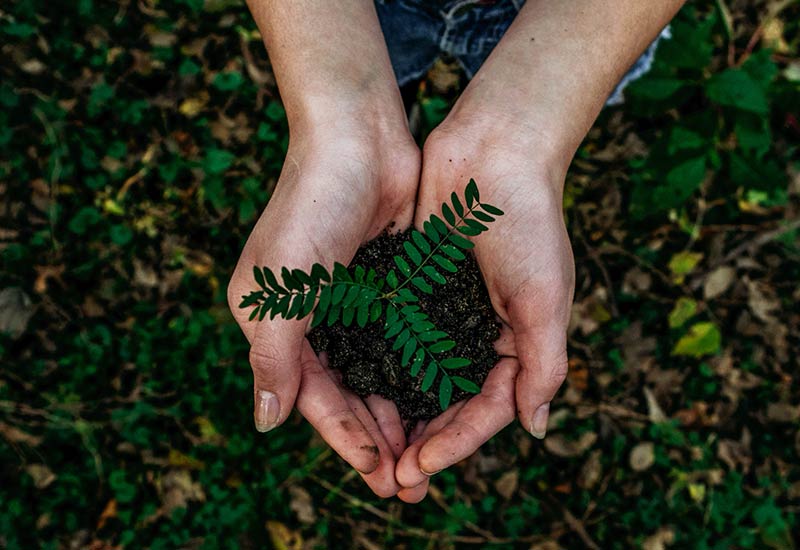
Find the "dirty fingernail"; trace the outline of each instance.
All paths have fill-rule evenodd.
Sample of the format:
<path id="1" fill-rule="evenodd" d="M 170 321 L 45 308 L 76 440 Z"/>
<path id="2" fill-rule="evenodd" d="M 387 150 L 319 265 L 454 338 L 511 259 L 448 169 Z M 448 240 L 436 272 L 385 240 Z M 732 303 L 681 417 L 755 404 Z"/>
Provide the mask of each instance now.
<path id="1" fill-rule="evenodd" d="M 262 432 L 266 432 L 276 427 L 279 419 L 280 405 L 277 397 L 274 393 L 263 390 L 259 390 L 256 395 L 256 401 L 255 405 L 254 418 L 257 431 Z"/>
<path id="2" fill-rule="evenodd" d="M 547 422 L 549 414 L 550 403 L 548 402 L 540 406 L 535 412 L 531 421 L 530 432 L 533 436 L 539 439 L 544 439 L 547 427 Z"/>

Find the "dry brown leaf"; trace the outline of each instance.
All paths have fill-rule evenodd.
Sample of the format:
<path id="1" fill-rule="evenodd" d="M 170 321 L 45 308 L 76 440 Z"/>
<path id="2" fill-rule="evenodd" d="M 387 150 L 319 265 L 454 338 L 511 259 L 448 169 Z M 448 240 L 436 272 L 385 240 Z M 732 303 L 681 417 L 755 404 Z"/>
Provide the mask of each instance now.
<path id="1" fill-rule="evenodd" d="M 159 483 L 163 509 L 168 514 L 177 508 L 185 508 L 190 501 L 195 501 L 204 502 L 206 497 L 201 484 L 192 480 L 191 473 L 185 469 L 170 469 L 161 478 Z"/>
<path id="2" fill-rule="evenodd" d="M 510 500 L 517 490 L 519 479 L 519 471 L 515 468 L 501 475 L 501 477 L 495 482 L 494 486 L 498 493 L 507 500 Z"/>
<path id="3" fill-rule="evenodd" d="M 50 469 L 50 468 L 43 464 L 30 464 L 25 468 L 26 472 L 30 475 L 34 482 L 35 487 L 39 489 L 44 489 L 57 479 L 57 477 Z"/>
<path id="4" fill-rule="evenodd" d="M 303 487 L 296 485 L 290 485 L 289 492 L 291 497 L 290 504 L 290 509 L 295 512 L 299 521 L 304 524 L 313 524 L 317 518 L 311 495 Z"/>
<path id="5" fill-rule="evenodd" d="M 599 481 L 602 474 L 602 467 L 600 457 L 601 457 L 602 451 L 598 449 L 593 451 L 592 451 L 583 466 L 577 481 L 579 486 L 584 489 L 591 489 Z"/>
<path id="6" fill-rule="evenodd" d="M 742 442 L 729 439 L 722 439 L 718 442 L 717 457 L 729 467 L 732 471 L 737 469 L 741 466 L 742 473 L 748 473 L 751 467 L 752 459 L 749 447 Z"/>
<path id="7" fill-rule="evenodd" d="M 647 404 L 649 420 L 654 423 L 658 423 L 665 422 L 668 418 L 661 408 L 654 394 L 646 385 L 643 390 Z"/>
<path id="8" fill-rule="evenodd" d="M 664 550 L 669 545 L 673 544 L 675 540 L 675 531 L 670 527 L 662 527 L 655 533 L 647 538 L 642 544 L 642 550 Z"/>
<path id="9" fill-rule="evenodd" d="M 41 61 L 37 59 L 33 58 L 25 61 L 18 66 L 23 71 L 27 73 L 37 75 L 42 73 L 47 70 L 47 66 Z"/>
<path id="10" fill-rule="evenodd" d="M 713 299 L 725 293 L 731 286 L 735 280 L 736 272 L 732 267 L 727 266 L 723 266 L 716 269 L 709 274 L 706 279 L 703 286 L 704 299 L 708 300 Z"/>
<path id="11" fill-rule="evenodd" d="M 643 442 L 636 445 L 632 450 L 629 457 L 629 464 L 634 471 L 643 471 L 651 467 L 655 463 L 654 444 L 651 442 Z"/>
<path id="12" fill-rule="evenodd" d="M 774 324 L 778 320 L 774 317 L 773 313 L 780 310 L 780 300 L 774 295 L 774 291 L 762 283 L 757 281 L 752 281 L 745 277 L 744 280 L 748 290 L 748 306 L 755 316 L 762 321 L 769 324 Z"/>
<path id="13" fill-rule="evenodd" d="M 800 405 L 792 405 L 788 403 L 771 403 L 767 405 L 767 418 L 773 422 L 786 423 L 792 423 L 800 419 Z"/>
<path id="14" fill-rule="evenodd" d="M 622 291 L 627 294 L 634 295 L 634 296 L 649 290 L 652 284 L 652 276 L 648 273 L 637 267 L 628 271 L 625 275 L 623 282 Z"/>
<path id="15" fill-rule="evenodd" d="M 29 296 L 21 289 L 17 287 L 9 287 L 0 291 L 0 333 L 4 333 L 9 335 L 14 339 L 18 338 L 24 333 L 30 319 L 33 315 L 35 309 Z"/>
<path id="16" fill-rule="evenodd" d="M 134 272 L 133 281 L 136 285 L 147 288 L 156 288 L 159 284 L 158 276 L 153 266 L 147 265 L 137 258 L 133 258 Z"/>
<path id="17" fill-rule="evenodd" d="M 47 265 L 34 267 L 37 273 L 37 277 L 34 283 L 34 291 L 39 294 L 44 294 L 48 289 L 48 283 L 49 279 L 54 278 L 63 288 L 64 284 L 61 278 L 65 271 L 65 265 L 63 264 L 57 266 Z"/>
<path id="18" fill-rule="evenodd" d="M 117 517 L 117 501 L 114 499 L 109 500 L 99 518 L 97 524 L 97 531 L 103 528 L 108 520 Z"/>
<path id="19" fill-rule="evenodd" d="M 595 442 L 598 436 L 595 432 L 585 432 L 576 440 L 567 439 L 566 435 L 558 433 L 547 436 L 544 440 L 544 445 L 547 451 L 557 456 L 566 458 L 579 456 L 589 449 Z"/>

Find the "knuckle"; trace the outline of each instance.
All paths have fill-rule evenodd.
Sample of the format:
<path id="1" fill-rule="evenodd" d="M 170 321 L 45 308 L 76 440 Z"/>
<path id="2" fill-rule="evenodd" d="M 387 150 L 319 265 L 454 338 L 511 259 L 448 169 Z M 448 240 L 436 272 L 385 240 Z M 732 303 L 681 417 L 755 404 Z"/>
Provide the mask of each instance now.
<path id="1" fill-rule="evenodd" d="M 250 363 L 254 370 L 269 369 L 283 363 L 288 363 L 291 358 L 282 350 L 273 343 L 268 340 L 258 338 L 250 348 L 249 357 Z"/>
<path id="2" fill-rule="evenodd" d="M 549 377 L 554 386 L 560 387 L 566 379 L 569 367 L 566 351 L 564 351 L 556 360 L 553 364 L 549 372 Z"/>

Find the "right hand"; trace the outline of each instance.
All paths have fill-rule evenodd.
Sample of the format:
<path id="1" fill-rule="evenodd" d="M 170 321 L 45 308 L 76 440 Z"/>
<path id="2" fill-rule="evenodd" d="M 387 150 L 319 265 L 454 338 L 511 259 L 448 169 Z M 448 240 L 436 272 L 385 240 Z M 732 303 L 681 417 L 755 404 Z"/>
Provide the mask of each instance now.
<path id="1" fill-rule="evenodd" d="M 362 400 L 342 387 L 335 374 L 322 364 L 305 337 L 311 318 L 248 321 L 250 310 L 238 308 L 243 296 L 255 289 L 253 266 L 268 266 L 278 274 L 283 266 L 309 271 L 314 262 L 332 269 L 334 261 L 348 265 L 360 245 L 382 233 L 393 221 L 395 230 L 408 227 L 412 220 L 420 166 L 420 153 L 406 128 L 387 136 L 386 130 L 370 130 L 367 116 L 364 122 L 343 122 L 341 118 L 314 125 L 300 136 L 292 134 L 283 169 L 274 194 L 249 236 L 228 286 L 228 305 L 251 345 L 250 361 L 254 376 L 255 420 L 257 430 L 267 432 L 284 422 L 295 405 L 329 445 L 362 475 L 374 492 L 383 498 L 395 495 L 400 488 L 395 479 L 395 464 L 407 445 L 401 420 L 394 403 L 374 395 Z"/>

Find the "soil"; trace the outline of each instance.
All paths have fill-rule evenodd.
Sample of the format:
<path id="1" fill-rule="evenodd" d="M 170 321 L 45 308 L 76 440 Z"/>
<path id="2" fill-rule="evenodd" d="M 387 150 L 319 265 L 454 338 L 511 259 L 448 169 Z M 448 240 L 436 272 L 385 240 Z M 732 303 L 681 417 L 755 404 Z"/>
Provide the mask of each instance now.
<path id="1" fill-rule="evenodd" d="M 383 319 L 360 328 L 354 323 L 350 328 L 337 323 L 332 328 L 322 324 L 310 332 L 309 339 L 316 352 L 327 351 L 330 366 L 341 371 L 343 384 L 362 397 L 378 394 L 395 402 L 402 418 L 413 421 L 433 418 L 442 412 L 438 400 L 438 379 L 428 391 L 423 393 L 420 388 L 425 368 L 413 379 L 408 367 L 401 367 L 401 351 L 391 351 L 391 341 L 384 340 Z M 473 364 L 450 373 L 469 379 L 481 386 L 489 371 L 500 359 L 493 346 L 499 335 L 499 326 L 477 263 L 470 254 L 466 259 L 458 263 L 458 273 L 446 275 L 448 284 L 442 285 L 433 284 L 434 294 L 429 296 L 413 288 L 420 301 L 420 308 L 427 313 L 436 327 L 448 333 L 457 344 L 454 349 L 438 357 L 463 357 L 471 360 Z M 402 243 L 407 238 L 407 233 L 391 234 L 385 233 L 360 248 L 351 264 L 374 268 L 382 278 L 394 266 L 393 255 L 403 254 Z M 454 386 L 451 404 L 472 395 Z"/>

